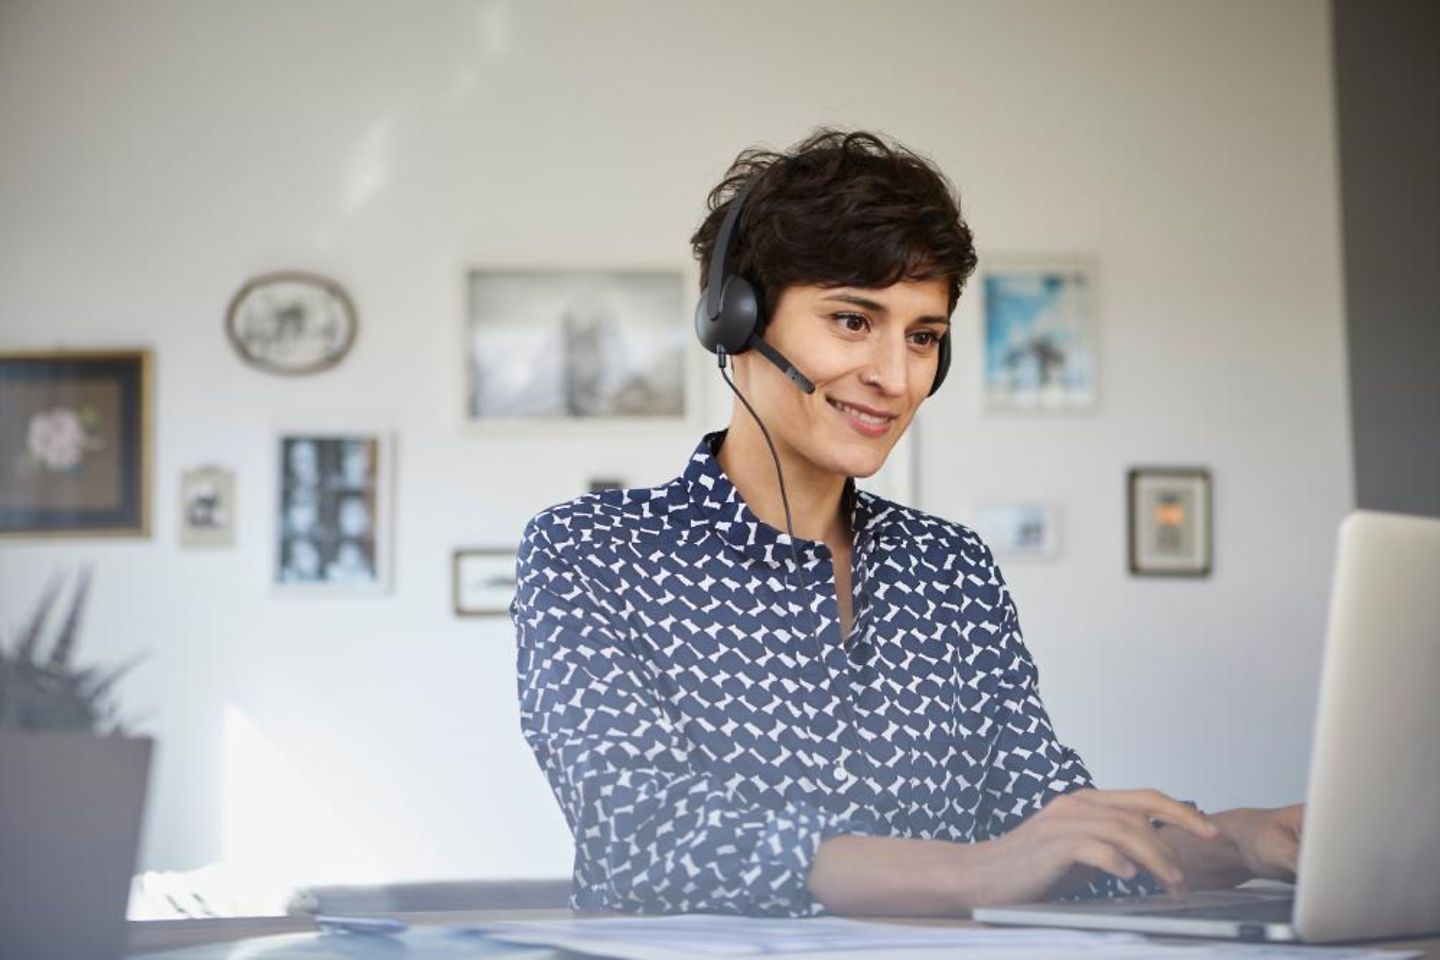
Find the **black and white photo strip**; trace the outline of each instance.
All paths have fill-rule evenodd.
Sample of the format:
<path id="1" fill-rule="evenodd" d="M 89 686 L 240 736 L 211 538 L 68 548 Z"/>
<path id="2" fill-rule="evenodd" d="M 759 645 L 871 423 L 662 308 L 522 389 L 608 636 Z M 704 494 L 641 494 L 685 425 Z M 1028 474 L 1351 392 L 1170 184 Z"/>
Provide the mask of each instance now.
<path id="1" fill-rule="evenodd" d="M 388 444 L 380 434 L 340 434 L 306 435 L 286 434 L 280 438 L 280 480 L 277 525 L 276 585 L 371 590 L 385 589 L 388 581 L 386 555 L 388 478 L 386 469 Z"/>

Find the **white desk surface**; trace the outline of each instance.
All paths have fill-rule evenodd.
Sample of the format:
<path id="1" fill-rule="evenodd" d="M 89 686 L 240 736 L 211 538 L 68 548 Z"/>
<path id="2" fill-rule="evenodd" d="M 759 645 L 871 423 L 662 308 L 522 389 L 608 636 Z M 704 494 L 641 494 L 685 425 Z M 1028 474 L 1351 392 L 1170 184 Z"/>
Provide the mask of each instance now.
<path id="1" fill-rule="evenodd" d="M 146 921 L 129 922 L 130 954 L 142 954 L 206 943 L 232 941 L 278 934 L 307 932 L 316 929 L 313 918 L 306 916 Z M 414 926 L 431 925 L 454 925 L 513 920 L 563 919 L 585 915 L 565 910 L 500 910 L 496 911 L 457 911 L 390 914 Z M 1369 944 L 1379 948 L 1421 950 L 1427 960 L 1440 960 L 1440 937 L 1422 939 L 1373 941 Z M 974 926 L 972 921 L 961 919 L 920 920 L 906 918 L 893 921 L 901 923 Z M 1196 942 L 1177 940 L 1173 942 Z"/>

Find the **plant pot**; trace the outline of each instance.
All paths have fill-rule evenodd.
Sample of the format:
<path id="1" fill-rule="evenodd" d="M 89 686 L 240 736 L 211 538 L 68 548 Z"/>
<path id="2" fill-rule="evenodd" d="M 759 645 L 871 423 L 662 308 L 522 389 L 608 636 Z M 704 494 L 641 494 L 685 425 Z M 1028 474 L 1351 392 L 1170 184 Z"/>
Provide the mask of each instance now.
<path id="1" fill-rule="evenodd" d="M 151 739 L 96 735 L 86 732 L 0 732 L 0 957 L 33 960 L 116 960 L 126 952 L 125 911 L 136 858 L 153 743 Z"/>

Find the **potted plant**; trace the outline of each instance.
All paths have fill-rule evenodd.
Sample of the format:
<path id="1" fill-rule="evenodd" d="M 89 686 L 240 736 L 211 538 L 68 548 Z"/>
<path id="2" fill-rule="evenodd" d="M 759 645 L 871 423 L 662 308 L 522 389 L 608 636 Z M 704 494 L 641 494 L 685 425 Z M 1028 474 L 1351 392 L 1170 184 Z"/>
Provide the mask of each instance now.
<path id="1" fill-rule="evenodd" d="M 0 956 L 76 960 L 114 960 L 125 953 L 125 907 L 135 860 L 153 742 L 125 734 L 112 695 L 114 684 L 134 663 L 108 670 L 76 665 L 74 655 L 91 573 L 81 570 L 60 625 L 47 643 L 45 627 L 63 592 L 64 578 L 52 579 L 27 622 L 13 638 L 0 637 L 0 852 Z"/>

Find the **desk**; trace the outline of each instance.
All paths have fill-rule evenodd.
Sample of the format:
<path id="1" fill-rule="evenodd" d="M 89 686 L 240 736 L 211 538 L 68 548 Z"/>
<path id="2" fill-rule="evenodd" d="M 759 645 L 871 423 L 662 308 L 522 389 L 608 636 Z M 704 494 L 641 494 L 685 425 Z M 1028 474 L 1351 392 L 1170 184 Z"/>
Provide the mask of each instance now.
<path id="1" fill-rule="evenodd" d="M 289 933 L 301 933 L 315 930 L 314 918 L 307 916 L 158 921 L 133 921 L 128 924 L 131 954 L 140 954 L 194 945 Z M 518 920 L 564 919 L 584 915 L 565 910 L 498 910 L 409 913 L 393 915 L 414 926 L 433 925 L 453 925 Z M 1373 941 L 1373 946 L 1382 948 L 1422 950 L 1426 960 L 1440 960 L 1440 936 L 1418 940 Z M 971 921 L 961 919 L 933 920 L 904 919 L 895 922 L 943 925 L 973 926 Z M 1183 943 L 1194 943 L 1198 941 L 1156 937 Z"/>

